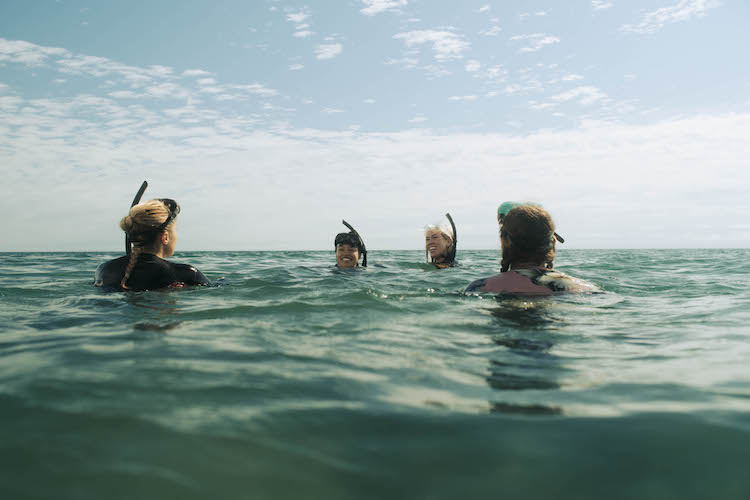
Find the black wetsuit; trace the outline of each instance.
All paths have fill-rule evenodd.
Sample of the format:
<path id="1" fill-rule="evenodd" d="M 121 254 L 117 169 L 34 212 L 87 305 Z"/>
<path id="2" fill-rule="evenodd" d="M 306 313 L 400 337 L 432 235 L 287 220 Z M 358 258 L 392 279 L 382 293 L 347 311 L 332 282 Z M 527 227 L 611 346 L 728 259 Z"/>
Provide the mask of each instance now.
<path id="1" fill-rule="evenodd" d="M 145 253 L 138 256 L 137 262 L 126 284 L 128 290 L 136 291 L 151 290 L 176 286 L 211 285 L 210 281 L 197 269 L 187 264 L 176 264 L 160 258 L 152 254 Z M 105 262 L 97 268 L 94 285 L 109 290 L 124 290 L 120 284 L 130 257 L 125 256 Z"/>

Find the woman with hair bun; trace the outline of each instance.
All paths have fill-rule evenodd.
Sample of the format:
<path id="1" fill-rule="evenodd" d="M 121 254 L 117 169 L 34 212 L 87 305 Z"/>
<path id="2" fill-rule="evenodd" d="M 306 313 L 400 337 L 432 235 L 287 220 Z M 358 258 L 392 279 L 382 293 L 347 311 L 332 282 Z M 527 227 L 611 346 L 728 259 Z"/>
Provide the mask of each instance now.
<path id="1" fill-rule="evenodd" d="M 498 214 L 502 252 L 501 274 L 475 281 L 466 288 L 466 292 L 480 292 L 531 295 L 549 295 L 555 292 L 583 292 L 598 291 L 596 287 L 584 281 L 572 277 L 553 269 L 556 241 L 564 241 L 555 232 L 555 225 L 549 213 L 537 204 L 517 204 L 506 213 L 502 209 L 506 204 L 501 205 Z"/>
<path id="2" fill-rule="evenodd" d="M 120 223 L 120 227 L 125 233 L 129 242 L 128 255 L 101 264 L 97 269 L 94 285 L 111 290 L 127 290 L 138 291 L 197 285 L 210 285 L 210 281 L 197 269 L 187 264 L 175 264 L 164 259 L 173 255 L 177 240 L 175 219 L 180 210 L 179 204 L 171 199 L 154 199 L 142 204 L 134 205 Z"/>

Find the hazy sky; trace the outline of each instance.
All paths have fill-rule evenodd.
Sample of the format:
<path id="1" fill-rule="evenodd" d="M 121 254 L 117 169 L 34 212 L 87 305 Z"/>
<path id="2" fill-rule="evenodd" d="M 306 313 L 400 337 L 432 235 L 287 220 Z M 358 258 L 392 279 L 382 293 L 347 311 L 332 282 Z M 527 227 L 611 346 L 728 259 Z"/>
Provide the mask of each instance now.
<path id="1" fill-rule="evenodd" d="M 202 1 L 132 0 L 119 2 L 1 0 L 0 5 L 0 198 L 0 250 L 117 250 L 124 245 L 118 224 L 143 179 L 151 183 L 145 198 L 172 197 L 181 203 L 178 250 L 331 249 L 343 217 L 358 229 L 371 249 L 422 249 L 422 227 L 452 212 L 463 248 L 498 248 L 495 207 L 506 200 L 536 200 L 551 212 L 568 248 L 668 247 L 749 247 L 750 235 L 750 3 L 745 0 L 553 0 L 548 1 L 358 0 L 291 2 L 270 0 Z"/>

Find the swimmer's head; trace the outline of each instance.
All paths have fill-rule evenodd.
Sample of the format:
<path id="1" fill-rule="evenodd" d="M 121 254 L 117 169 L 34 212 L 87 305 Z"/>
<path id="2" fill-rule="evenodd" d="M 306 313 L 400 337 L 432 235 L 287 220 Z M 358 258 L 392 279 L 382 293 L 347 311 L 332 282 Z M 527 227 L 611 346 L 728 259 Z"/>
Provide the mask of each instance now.
<path id="1" fill-rule="evenodd" d="M 174 233 L 176 216 L 180 213 L 180 207 L 174 199 L 155 199 L 132 207 L 128 215 L 123 218 L 120 223 L 121 229 L 126 232 L 134 247 L 149 247 L 155 244 L 164 233 Z"/>
<path id="2" fill-rule="evenodd" d="M 511 209 L 504 215 L 500 231 L 502 254 L 501 270 L 506 271 L 520 264 L 531 264 L 551 268 L 555 257 L 555 225 L 549 213 L 537 204 L 522 204 Z"/>
<path id="3" fill-rule="evenodd" d="M 361 237 L 355 229 L 345 221 L 341 221 L 350 229 L 350 232 L 337 234 L 334 241 L 334 246 L 336 253 L 337 266 L 341 268 L 353 268 L 358 266 L 359 257 L 362 257 L 362 266 L 367 267 L 367 251 L 364 243 Z"/>
<path id="4" fill-rule="evenodd" d="M 454 249 L 454 232 L 451 225 L 444 223 L 427 225 L 424 229 L 426 258 L 428 262 L 435 263 L 450 262 L 455 254 Z"/>
<path id="5" fill-rule="evenodd" d="M 141 253 L 153 253 L 165 258 L 173 254 L 176 246 L 177 238 L 175 226 L 175 219 L 180 211 L 180 206 L 173 199 L 156 199 L 131 207 L 129 214 L 120 221 L 120 227 L 128 236 L 133 248 L 130 254 L 130 258 L 120 285 L 127 290 L 127 282 Z"/>
<path id="6" fill-rule="evenodd" d="M 525 202 L 509 201 L 503 203 L 498 207 L 497 214 L 497 220 L 501 231 L 503 223 L 505 217 L 508 212 L 513 209 L 520 206 L 531 206 L 541 208 L 543 209 L 542 205 L 538 203 L 534 202 Z M 554 236 L 559 243 L 564 243 L 564 239 L 559 235 L 555 231 Z"/>

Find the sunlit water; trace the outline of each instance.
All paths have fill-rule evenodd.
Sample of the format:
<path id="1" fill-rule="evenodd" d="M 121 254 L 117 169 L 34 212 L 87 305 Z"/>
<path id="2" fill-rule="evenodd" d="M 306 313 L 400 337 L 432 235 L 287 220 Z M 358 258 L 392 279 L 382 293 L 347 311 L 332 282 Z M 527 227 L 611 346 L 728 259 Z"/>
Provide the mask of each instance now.
<path id="1" fill-rule="evenodd" d="M 601 286 L 603 293 L 532 299 L 465 295 L 461 292 L 472 280 L 498 272 L 496 251 L 459 252 L 462 267 L 438 271 L 422 263 L 423 252 L 371 252 L 366 271 L 333 270 L 333 252 L 228 252 L 178 253 L 172 260 L 194 264 L 220 286 L 169 291 L 107 294 L 90 285 L 96 265 L 118 254 L 90 253 L 0 254 L 0 498 L 681 498 L 750 499 L 750 323 L 749 250 L 560 250 L 557 268 Z"/>

